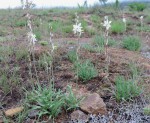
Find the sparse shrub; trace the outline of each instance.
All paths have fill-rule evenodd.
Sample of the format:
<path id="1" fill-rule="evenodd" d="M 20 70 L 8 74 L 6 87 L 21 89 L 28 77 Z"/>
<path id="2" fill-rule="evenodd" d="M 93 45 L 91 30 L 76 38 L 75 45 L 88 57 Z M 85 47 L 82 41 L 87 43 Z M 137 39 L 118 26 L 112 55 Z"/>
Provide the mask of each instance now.
<path id="1" fill-rule="evenodd" d="M 16 27 L 23 27 L 27 25 L 27 24 L 26 20 L 18 20 L 15 24 Z"/>
<path id="2" fill-rule="evenodd" d="M 71 86 L 67 86 L 67 91 L 66 89 L 67 92 L 65 98 L 66 96 L 65 101 L 66 105 L 66 109 L 69 110 L 75 109 L 79 107 L 79 105 L 83 98 L 82 97 L 79 99 L 78 100 L 72 91 L 72 90 Z"/>
<path id="3" fill-rule="evenodd" d="M 48 41 L 39 41 L 39 43 L 43 46 L 47 46 L 48 45 Z"/>
<path id="4" fill-rule="evenodd" d="M 59 31 L 60 33 L 62 30 L 63 25 L 64 26 L 62 21 L 58 20 L 56 21 L 52 21 L 51 23 L 52 29 L 54 33 Z"/>
<path id="5" fill-rule="evenodd" d="M 104 51 L 105 40 L 103 36 L 95 36 L 93 40 L 94 43 L 97 47 L 98 45 L 99 51 Z"/>
<path id="6" fill-rule="evenodd" d="M 4 94 L 8 94 L 9 91 L 10 93 L 11 87 L 9 84 L 10 83 L 5 83 L 9 81 L 7 78 L 7 74 L 4 72 L 0 72 L 1 76 L 0 81 L 0 87 L 4 93 Z"/>
<path id="7" fill-rule="evenodd" d="M 94 43 L 97 47 L 98 45 L 98 51 L 99 51 L 103 52 L 105 43 L 105 38 L 102 36 L 95 36 L 93 40 Z M 112 46 L 116 45 L 116 41 L 112 39 L 108 39 L 108 46 Z"/>
<path id="8" fill-rule="evenodd" d="M 39 67 L 43 68 L 47 68 L 52 62 L 52 57 L 50 55 L 44 54 L 43 55 L 39 57 L 38 63 Z"/>
<path id="9" fill-rule="evenodd" d="M 83 28 L 84 31 L 86 28 L 87 28 L 88 24 L 84 19 L 81 20 L 81 24 Z"/>
<path id="10" fill-rule="evenodd" d="M 35 26 L 40 27 L 40 19 L 38 18 L 39 19 L 36 18 L 33 22 Z"/>
<path id="11" fill-rule="evenodd" d="M 96 30 L 94 28 L 88 27 L 85 29 L 85 33 L 86 31 L 88 35 L 91 36 L 95 35 L 96 34 Z"/>
<path id="12" fill-rule="evenodd" d="M 20 83 L 19 77 L 20 78 L 19 74 L 20 76 L 19 71 L 20 67 L 17 67 L 17 66 L 13 68 L 13 69 L 8 66 L 5 65 L 5 68 L 2 70 L 0 70 L 0 76 L 1 74 L 0 81 L 0 90 L 1 88 L 5 95 L 6 94 L 7 94 L 17 88 L 20 84 Z"/>
<path id="13" fill-rule="evenodd" d="M 12 47 L 8 46 L 0 46 L 0 54 L 1 60 L 6 62 L 6 60 L 8 60 L 13 53 L 13 51 Z"/>
<path id="14" fill-rule="evenodd" d="M 125 32 L 125 26 L 123 22 L 119 21 L 116 21 L 112 23 L 111 31 L 112 33 L 116 33 L 123 34 L 121 33 Z"/>
<path id="15" fill-rule="evenodd" d="M 17 61 L 18 60 L 20 60 L 25 59 L 23 60 L 27 59 L 28 55 L 28 49 L 26 48 L 21 47 L 17 49 L 15 53 Z"/>
<path id="16" fill-rule="evenodd" d="M 115 96 L 117 101 L 128 100 L 129 100 L 135 97 L 140 95 L 141 91 L 140 87 L 139 87 L 137 82 L 134 80 L 124 80 L 126 79 L 122 76 L 118 76 L 120 77 L 117 77 L 115 83 L 116 81 L 115 92 Z"/>
<path id="17" fill-rule="evenodd" d="M 75 50 L 71 50 L 73 51 L 69 51 L 67 55 L 69 60 L 69 61 L 74 62 L 77 60 L 77 55 Z"/>
<path id="18" fill-rule="evenodd" d="M 108 46 L 112 46 L 112 47 L 117 45 L 117 44 L 116 40 L 113 39 L 109 39 L 108 42 Z"/>
<path id="19" fill-rule="evenodd" d="M 137 77 L 140 77 L 141 72 L 137 66 L 136 67 L 135 63 L 130 63 L 129 66 L 129 68 L 131 72 L 131 78 L 135 80 L 139 78 Z"/>
<path id="20" fill-rule="evenodd" d="M 74 94 L 73 95 L 72 89 L 69 85 L 67 88 L 67 93 L 65 94 L 61 91 L 60 90 L 56 91 L 57 90 L 52 87 L 41 87 L 39 84 L 36 89 L 35 87 L 32 91 L 26 91 L 26 101 L 25 106 L 26 104 L 28 108 L 33 108 L 31 109 L 39 111 L 38 116 L 39 118 L 44 115 L 48 115 L 50 119 L 57 117 L 61 112 L 63 109 L 72 110 L 77 108 L 78 106 L 79 108 L 79 104 L 81 100 L 82 99 L 77 99 Z"/>
<path id="21" fill-rule="evenodd" d="M 67 34 L 72 32 L 72 25 L 66 25 L 68 26 L 64 26 L 62 29 L 62 30 L 65 34 L 66 32 Z"/>
<path id="22" fill-rule="evenodd" d="M 90 45 L 90 44 L 86 44 L 82 46 L 83 48 L 91 52 L 97 52 L 99 50 L 97 48 Z"/>
<path id="23" fill-rule="evenodd" d="M 130 4 L 129 5 L 129 9 L 133 11 L 144 11 L 142 10 L 146 9 L 147 6 L 145 5 L 147 4 L 135 2 Z"/>
<path id="24" fill-rule="evenodd" d="M 123 48 L 125 48 L 132 51 L 138 51 L 140 49 L 141 45 L 140 39 L 138 37 L 128 36 L 127 38 L 126 36 L 123 40 L 123 45 L 122 43 Z"/>
<path id="25" fill-rule="evenodd" d="M 91 19 L 93 23 L 99 23 L 100 18 L 101 17 L 95 14 L 92 14 L 90 19 Z"/>
<path id="26" fill-rule="evenodd" d="M 63 94 L 62 91 L 57 91 L 53 88 L 49 87 L 48 88 L 44 87 L 41 87 L 39 84 L 37 88 L 38 89 L 31 90 L 33 91 L 26 92 L 26 104 L 27 106 L 33 108 L 31 109 L 37 110 L 39 111 L 38 116 L 39 118 L 44 115 L 49 115 L 50 118 L 54 118 L 55 117 L 60 113 L 61 113 L 63 105 L 65 104 L 65 99 Z"/>
<path id="27" fill-rule="evenodd" d="M 88 60 L 86 60 L 86 61 L 82 63 L 78 62 L 75 63 L 75 65 L 74 63 L 76 70 L 78 66 L 78 73 L 77 73 L 79 78 L 83 80 L 84 81 L 92 79 L 92 78 L 97 76 L 98 75 L 98 71 L 97 71 L 92 63 Z"/>

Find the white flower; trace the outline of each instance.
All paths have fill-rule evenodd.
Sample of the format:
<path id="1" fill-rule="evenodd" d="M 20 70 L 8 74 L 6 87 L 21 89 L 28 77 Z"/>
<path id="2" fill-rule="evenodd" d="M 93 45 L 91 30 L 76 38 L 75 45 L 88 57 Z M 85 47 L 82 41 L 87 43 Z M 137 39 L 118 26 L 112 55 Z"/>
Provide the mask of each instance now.
<path id="1" fill-rule="evenodd" d="M 82 28 L 81 23 L 77 24 L 77 22 L 74 26 L 73 24 L 73 30 L 74 34 L 78 34 L 78 32 L 80 36 L 83 32 Z"/>
<path id="2" fill-rule="evenodd" d="M 143 20 L 144 17 L 142 16 L 141 15 L 140 20 Z"/>
<path id="3" fill-rule="evenodd" d="M 125 24 L 126 22 L 126 18 L 124 16 L 123 19 L 122 19 Z"/>
<path id="4" fill-rule="evenodd" d="M 53 52 L 56 48 L 57 50 L 57 46 L 52 43 L 52 50 Z"/>
<path id="5" fill-rule="evenodd" d="M 108 16 L 104 16 L 104 20 L 108 20 Z"/>
<path id="6" fill-rule="evenodd" d="M 36 35 L 31 32 L 28 33 L 28 38 L 30 42 L 30 45 L 35 45 L 36 40 L 37 42 Z"/>
<path id="7" fill-rule="evenodd" d="M 105 17 L 104 23 L 101 24 L 106 28 L 107 32 L 111 26 L 111 21 L 107 20 L 109 19 Z"/>

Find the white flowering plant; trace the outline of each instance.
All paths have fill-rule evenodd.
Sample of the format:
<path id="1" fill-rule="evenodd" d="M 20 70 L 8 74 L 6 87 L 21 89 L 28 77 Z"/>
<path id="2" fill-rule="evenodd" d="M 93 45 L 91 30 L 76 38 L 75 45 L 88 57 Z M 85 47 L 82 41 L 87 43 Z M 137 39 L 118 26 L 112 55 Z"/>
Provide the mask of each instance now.
<path id="1" fill-rule="evenodd" d="M 127 28 L 127 21 L 124 15 L 123 16 L 122 20 L 125 26 L 125 32 Z"/>
<path id="2" fill-rule="evenodd" d="M 108 20 L 108 16 L 105 16 L 104 19 L 104 23 L 101 24 L 105 27 L 105 28 L 107 32 L 110 28 L 111 26 L 111 22 L 113 22 Z"/>
<path id="3" fill-rule="evenodd" d="M 81 23 L 79 23 L 79 15 L 78 17 L 77 13 L 75 13 L 76 16 L 75 21 L 75 25 L 73 25 L 73 30 L 74 34 L 76 34 L 80 37 L 83 32 L 82 28 L 83 28 L 81 25 Z"/>

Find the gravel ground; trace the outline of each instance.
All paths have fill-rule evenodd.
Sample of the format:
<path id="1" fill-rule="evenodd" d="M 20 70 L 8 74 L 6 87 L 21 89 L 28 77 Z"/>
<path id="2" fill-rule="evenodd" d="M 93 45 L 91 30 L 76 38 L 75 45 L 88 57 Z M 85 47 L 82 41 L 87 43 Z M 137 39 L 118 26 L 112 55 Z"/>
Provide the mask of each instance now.
<path id="1" fill-rule="evenodd" d="M 145 57 L 150 59 L 150 52 L 148 51 L 146 52 L 142 52 L 142 55 Z"/>
<path id="2" fill-rule="evenodd" d="M 87 121 L 75 120 L 77 121 L 70 121 L 67 123 L 150 123 L 150 116 L 144 114 L 143 109 L 148 103 L 149 105 L 149 103 L 144 101 L 141 99 L 139 100 L 137 100 L 131 103 L 121 104 L 120 105 L 117 110 L 113 112 L 109 112 L 108 115 L 103 116 L 101 115 L 96 116 L 94 115 L 89 115 L 89 120 Z M 119 113 L 116 113 L 117 112 Z"/>

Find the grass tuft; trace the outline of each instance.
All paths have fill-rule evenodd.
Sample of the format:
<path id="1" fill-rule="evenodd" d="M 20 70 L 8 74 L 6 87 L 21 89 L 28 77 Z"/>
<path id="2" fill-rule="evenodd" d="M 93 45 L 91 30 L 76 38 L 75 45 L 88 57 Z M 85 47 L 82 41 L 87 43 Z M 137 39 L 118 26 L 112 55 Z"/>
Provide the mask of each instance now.
<path id="1" fill-rule="evenodd" d="M 119 21 L 116 21 L 112 23 L 111 32 L 117 34 L 121 34 L 125 32 L 125 26 L 123 22 Z"/>
<path id="2" fill-rule="evenodd" d="M 84 81 L 90 80 L 91 79 L 97 76 L 98 75 L 98 71 L 97 71 L 92 63 L 88 60 L 84 61 L 86 62 L 81 63 L 77 62 L 79 63 L 75 63 L 76 70 L 78 66 L 78 74 L 79 78 L 83 80 Z"/>
<path id="3" fill-rule="evenodd" d="M 133 51 L 137 51 L 140 50 L 141 47 L 141 43 L 139 38 L 137 37 L 131 36 L 127 36 L 129 37 L 125 37 L 123 40 L 123 43 L 122 44 L 123 48 Z"/>
<path id="4" fill-rule="evenodd" d="M 128 100 L 129 100 L 140 95 L 141 91 L 140 87 L 138 86 L 137 82 L 134 81 L 136 80 L 124 80 L 126 79 L 122 76 L 120 76 L 116 78 L 116 85 L 115 89 L 116 93 L 115 91 L 115 96 L 117 101 Z"/>

